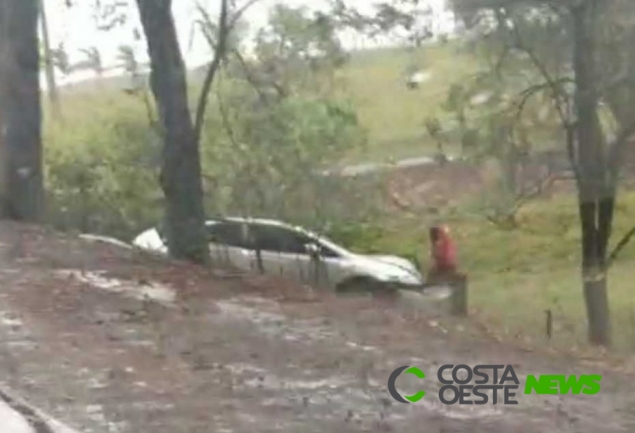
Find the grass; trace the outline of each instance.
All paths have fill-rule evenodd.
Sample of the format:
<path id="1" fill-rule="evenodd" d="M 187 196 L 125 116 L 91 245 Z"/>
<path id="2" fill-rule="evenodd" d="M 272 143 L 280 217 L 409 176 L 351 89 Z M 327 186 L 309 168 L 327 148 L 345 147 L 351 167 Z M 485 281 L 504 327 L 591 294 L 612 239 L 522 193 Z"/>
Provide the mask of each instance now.
<path id="1" fill-rule="evenodd" d="M 470 216 L 467 212 L 459 211 L 449 217 L 448 221 L 458 246 L 461 267 L 470 277 L 470 304 L 485 322 L 502 334 L 512 337 L 517 336 L 541 341 L 545 339 L 546 309 L 552 310 L 554 321 L 553 344 L 569 347 L 586 344 L 586 316 L 582 293 L 580 273 L 580 235 L 575 197 L 561 195 L 532 203 L 521 210 L 519 217 L 520 227 L 514 230 L 500 229 L 481 218 Z M 635 260 L 635 243 L 627 247 L 611 269 L 609 276 L 609 289 L 616 347 L 621 350 L 635 350 L 635 294 L 632 290 L 633 271 Z M 380 250 L 402 255 L 423 257 L 424 264 L 428 262 L 427 220 L 399 219 L 366 244 L 359 243 L 361 250 Z M 624 192 L 617 210 L 613 243 L 633 226 L 632 216 L 635 212 L 635 192 Z"/>
<path id="2" fill-rule="evenodd" d="M 503 334 L 541 340 L 545 339 L 546 310 L 552 310 L 554 321 L 554 332 L 552 344 L 570 346 L 583 345 L 586 341 L 586 317 L 580 273 L 580 236 L 577 209 L 574 197 L 561 195 L 548 200 L 540 200 L 527 205 L 519 214 L 520 228 L 513 230 L 499 229 L 469 211 L 471 203 L 448 217 L 459 246 L 462 266 L 470 277 L 470 303 L 486 322 Z M 429 116 L 443 116 L 442 104 L 451 85 L 476 72 L 480 66 L 475 58 L 460 50 L 458 45 L 451 43 L 425 48 L 417 52 L 402 50 L 377 50 L 355 54 L 343 73 L 347 81 L 349 94 L 358 108 L 361 121 L 369 133 L 369 153 L 365 156 L 372 161 L 429 154 L 435 150 L 435 144 L 427 136 L 423 122 Z M 631 289 L 635 257 L 635 244 L 628 247 L 612 268 L 609 277 L 609 290 L 616 347 L 623 350 L 635 350 L 635 294 Z M 409 256 L 427 256 L 427 226 L 424 218 L 412 221 L 400 215 L 389 227 L 359 238 L 352 243 L 367 251 L 384 251 Z M 635 193 L 630 192 L 621 197 L 616 219 L 614 242 L 632 226 L 635 213 Z M 408 90 L 405 85 L 404 72 L 410 63 L 416 63 L 432 75 L 418 90 Z M 361 157 L 353 154 L 350 159 Z"/>
<path id="3" fill-rule="evenodd" d="M 427 135 L 424 123 L 427 117 L 442 114 L 440 106 L 445 100 L 450 86 L 464 77 L 472 74 L 478 69 L 476 59 L 461 51 L 458 45 L 450 43 L 422 48 L 417 51 L 402 49 L 386 49 L 355 53 L 350 62 L 340 73 L 345 80 L 347 93 L 357 108 L 362 125 L 367 129 L 369 136 L 369 145 L 367 158 L 372 161 L 378 161 L 390 158 L 403 158 L 428 154 L 436 150 L 435 145 Z M 416 64 L 431 75 L 418 89 L 410 90 L 406 87 L 406 71 L 410 64 Z M 359 158 L 359 155 L 352 155 L 351 159 Z"/>
<path id="4" fill-rule="evenodd" d="M 345 84 L 344 92 L 357 109 L 362 126 L 367 130 L 369 142 L 367 152 L 350 155 L 349 162 L 370 161 L 375 162 L 393 158 L 397 159 L 430 154 L 435 151 L 436 145 L 427 135 L 424 123 L 429 116 L 443 115 L 440 105 L 445 101 L 449 87 L 462 78 L 474 74 L 478 66 L 476 58 L 462 51 L 458 44 L 450 42 L 442 45 L 434 45 L 415 50 L 399 48 L 374 49 L 352 53 L 350 61 L 338 74 Z M 115 97 L 120 99 L 128 82 L 128 78 L 108 78 L 100 82 L 88 81 L 69 87 L 63 92 L 65 105 L 94 105 L 96 100 L 108 94 L 109 105 Z M 430 73 L 430 78 L 415 90 L 409 90 L 406 86 L 406 71 L 413 64 Z M 192 98 L 197 95 L 197 76 L 192 73 L 190 78 L 193 83 Z M 74 107 L 65 111 L 76 111 Z"/>

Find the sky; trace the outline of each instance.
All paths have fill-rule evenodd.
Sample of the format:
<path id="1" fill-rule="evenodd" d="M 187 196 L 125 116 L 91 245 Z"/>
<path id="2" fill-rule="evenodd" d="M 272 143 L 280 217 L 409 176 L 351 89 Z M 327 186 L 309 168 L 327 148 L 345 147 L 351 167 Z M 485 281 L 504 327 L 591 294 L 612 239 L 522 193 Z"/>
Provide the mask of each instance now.
<path id="1" fill-rule="evenodd" d="M 118 47 L 123 44 L 133 46 L 141 61 L 147 59 L 145 41 L 134 41 L 134 28 L 141 30 L 139 19 L 134 0 L 128 0 L 127 14 L 128 18 L 127 23 L 109 31 L 98 31 L 94 14 L 94 0 L 75 0 L 73 7 L 69 9 L 65 6 L 66 0 L 44 0 L 48 21 L 51 46 L 55 47 L 62 42 L 72 63 L 83 60 L 81 49 L 95 47 L 100 51 L 103 63 L 106 67 L 115 65 Z M 214 18 L 218 16 L 219 0 L 174 0 L 172 6 L 180 44 L 187 66 L 192 67 L 207 63 L 211 57 L 211 52 L 203 38 L 195 34 L 192 39 L 193 24 L 198 17 L 196 9 L 197 3 L 206 8 Z M 269 10 L 278 2 L 290 6 L 305 6 L 313 10 L 326 9 L 328 0 L 260 0 L 248 9 L 244 16 L 249 25 L 251 35 L 266 24 Z M 438 31 L 451 31 L 453 21 L 451 14 L 445 12 L 445 0 L 427 0 L 433 8 L 436 19 L 434 24 Z M 345 48 L 350 49 L 362 48 L 379 45 L 386 41 L 371 41 L 359 35 L 347 34 L 341 36 Z M 57 73 L 60 84 L 90 78 L 94 75 L 88 71 L 83 71 L 66 78 Z M 370 11 L 369 6 L 376 2 L 370 0 L 346 0 L 347 4 L 363 11 Z M 237 0 L 238 7 L 247 0 Z M 113 0 L 101 0 L 105 3 Z"/>

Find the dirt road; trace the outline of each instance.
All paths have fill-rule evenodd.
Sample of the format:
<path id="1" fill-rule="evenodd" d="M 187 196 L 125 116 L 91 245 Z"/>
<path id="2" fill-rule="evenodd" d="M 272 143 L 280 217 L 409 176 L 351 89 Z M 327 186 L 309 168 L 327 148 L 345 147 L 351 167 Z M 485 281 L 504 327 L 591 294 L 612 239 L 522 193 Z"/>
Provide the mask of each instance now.
<path id="1" fill-rule="evenodd" d="M 419 316 L 406 309 L 362 298 L 339 299 L 275 281 L 217 272 L 213 274 L 187 265 L 170 263 L 123 249 L 2 223 L 0 229 L 0 377 L 6 379 L 0 388 L 9 387 L 37 407 L 81 432 L 161 433 L 234 432 L 394 432 L 459 433 L 548 432 L 611 433 L 635 431 L 635 391 L 631 378 L 605 372 L 599 395 L 519 396 L 519 405 L 443 406 L 435 396 L 439 388 L 435 370 L 442 364 L 513 364 L 523 384 L 525 374 L 557 373 L 603 373 L 596 368 L 577 366 L 569 359 L 539 357 L 505 345 L 477 340 L 465 331 L 442 332 L 432 318 Z M 420 382 L 399 378 L 398 387 L 405 393 L 424 387 L 428 395 L 415 404 L 401 404 L 392 400 L 385 386 L 391 371 L 404 364 L 420 367 L 428 376 Z"/>

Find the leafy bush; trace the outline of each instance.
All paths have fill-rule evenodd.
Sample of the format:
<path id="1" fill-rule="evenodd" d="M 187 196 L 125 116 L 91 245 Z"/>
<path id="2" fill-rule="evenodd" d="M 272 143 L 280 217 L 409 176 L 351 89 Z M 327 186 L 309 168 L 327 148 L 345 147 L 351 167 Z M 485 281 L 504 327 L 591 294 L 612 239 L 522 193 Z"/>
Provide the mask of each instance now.
<path id="1" fill-rule="evenodd" d="M 73 229 L 127 238 L 160 215 L 161 198 L 157 177 L 159 148 L 158 137 L 149 126 L 141 107 L 136 105 L 134 100 L 120 99 L 114 104 L 96 109 L 97 113 L 73 113 L 71 126 L 69 117 L 65 122 L 47 125 L 45 133 L 45 167 L 47 184 L 49 220 L 55 225 L 64 229 Z"/>
<path id="2" fill-rule="evenodd" d="M 211 102 L 201 147 L 206 195 L 206 207 L 209 214 L 238 214 L 279 218 L 318 229 L 333 221 L 360 218 L 360 214 L 369 212 L 370 194 L 355 181 L 326 176 L 321 172 L 337 163 L 345 153 L 364 144 L 364 134 L 358 124 L 355 112 L 346 102 L 322 97 L 294 96 L 262 106 L 257 94 L 244 83 L 228 82 Z M 47 123 L 45 131 L 45 162 L 50 222 L 61 228 L 104 234 L 127 239 L 161 219 L 162 195 L 158 182 L 161 153 L 160 137 L 151 125 L 144 102 L 131 96 L 99 94 L 69 98 L 65 104 L 66 122 Z"/>

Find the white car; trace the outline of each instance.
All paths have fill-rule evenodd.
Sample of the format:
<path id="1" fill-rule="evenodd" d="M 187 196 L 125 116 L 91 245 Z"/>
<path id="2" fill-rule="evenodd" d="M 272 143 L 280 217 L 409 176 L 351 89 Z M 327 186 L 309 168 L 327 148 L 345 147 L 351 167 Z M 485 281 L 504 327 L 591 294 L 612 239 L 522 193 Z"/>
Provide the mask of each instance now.
<path id="1" fill-rule="evenodd" d="M 301 228 L 278 221 L 265 219 L 235 218 L 212 219 L 206 222 L 211 257 L 214 262 L 224 262 L 246 271 L 260 271 L 306 282 L 312 280 L 343 292 L 384 288 L 422 290 L 424 283 L 422 276 L 413 263 L 402 257 L 383 255 L 362 255 L 351 252 L 321 236 Z M 139 248 L 165 254 L 167 250 L 164 240 L 158 229 L 153 228 L 145 231 L 134 239 L 133 244 Z"/>

